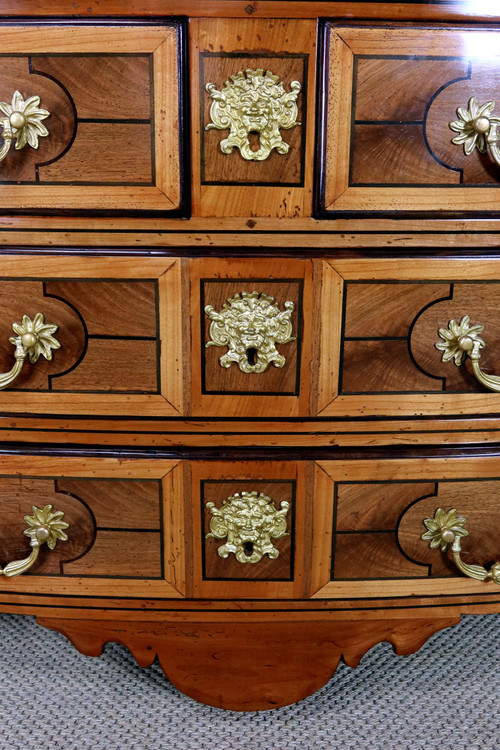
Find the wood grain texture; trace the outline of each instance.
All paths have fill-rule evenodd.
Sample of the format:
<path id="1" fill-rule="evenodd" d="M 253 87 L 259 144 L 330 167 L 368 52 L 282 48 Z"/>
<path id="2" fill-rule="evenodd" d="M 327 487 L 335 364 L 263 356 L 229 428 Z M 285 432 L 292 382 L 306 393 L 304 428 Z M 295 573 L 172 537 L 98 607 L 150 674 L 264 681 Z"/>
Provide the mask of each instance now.
<path id="1" fill-rule="evenodd" d="M 303 592 L 304 563 L 305 481 L 306 462 L 192 462 L 190 467 L 191 485 L 190 503 L 193 520 L 193 592 L 195 596 L 229 598 L 236 596 L 241 598 L 264 597 L 301 597 Z M 223 500 L 237 492 L 255 490 L 269 494 L 278 509 L 282 500 L 290 502 L 291 508 L 287 516 L 288 536 L 274 543 L 280 554 L 274 561 L 265 556 L 257 563 L 240 563 L 231 555 L 226 559 L 219 558 L 217 550 L 225 541 L 216 539 L 205 539 L 209 529 L 210 515 L 204 505 L 210 500 L 219 508 Z"/>
<path id="2" fill-rule="evenodd" d="M 150 623 L 146 620 L 131 622 L 84 621 L 38 617 L 39 624 L 63 633 L 81 653 L 91 656 L 101 655 L 105 642 L 116 641 L 128 647 L 141 667 L 149 667 L 157 656 L 165 674 L 176 687 L 194 699 L 215 707 L 243 711 L 263 710 L 288 705 L 310 695 L 330 679 L 341 658 L 350 666 L 356 666 L 367 651 L 378 642 L 389 641 L 398 654 L 408 654 L 418 650 L 433 633 L 457 623 L 458 617 L 451 616 L 441 619 L 423 619 L 369 622 L 352 621 L 332 623 L 296 622 L 292 625 L 281 622 L 265 622 L 250 624 L 237 620 L 226 623 L 192 625 L 187 631 L 185 625 Z"/>
<path id="3" fill-rule="evenodd" d="M 1 164 L 0 175 L 0 194 L 5 196 L 17 181 L 36 184 L 43 164 L 58 160 L 69 146 L 75 135 L 76 121 L 73 103 L 70 97 L 59 82 L 46 76 L 43 71 L 39 71 L 33 58 L 27 55 L 2 57 L 2 70 L 0 74 L 0 100 L 10 104 L 15 91 L 19 89 L 25 100 L 30 96 L 36 95 L 40 97 L 41 107 L 52 113 L 45 122 L 51 136 L 39 138 L 39 148 L 35 150 L 29 145 L 18 152 L 12 145 L 7 155 Z"/>
<path id="4" fill-rule="evenodd" d="M 498 174 L 487 157 L 465 160 L 462 149 L 451 144 L 450 122 L 455 119 L 457 106 L 465 107 L 471 95 L 484 96 L 484 86 L 494 93 L 500 85 L 498 74 L 488 75 L 498 65 L 498 38 L 495 30 L 429 28 L 425 29 L 366 27 L 332 27 L 327 40 L 328 70 L 327 82 L 328 100 L 323 146 L 326 151 L 323 181 L 323 207 L 327 212 L 346 211 L 435 211 L 470 212 L 478 209 L 494 211 L 498 203 L 495 191 L 484 189 L 480 186 L 498 184 Z M 418 95 L 413 94 L 415 81 L 420 80 Z M 471 63 L 470 58 L 483 57 L 483 62 Z M 352 113 L 350 92 L 354 92 Z"/>
<path id="5" fill-rule="evenodd" d="M 417 416 L 475 414 L 496 411 L 496 395 L 479 386 L 466 365 L 461 372 L 453 363 L 446 369 L 434 345 L 439 340 L 438 331 L 453 318 L 460 320 L 470 307 L 471 316 L 490 320 L 492 351 L 497 336 L 495 284 L 498 268 L 484 257 L 473 260 L 456 258 L 430 260 L 423 265 L 401 259 L 357 260 L 337 260 L 331 265 L 347 284 L 345 321 L 347 335 L 344 340 L 342 389 L 344 393 L 333 400 L 320 412 L 322 416 L 346 415 L 399 416 L 411 413 Z M 492 371 L 498 368 L 493 350 L 483 364 Z M 382 295 L 379 285 L 384 275 L 386 293 Z"/>
<path id="6" fill-rule="evenodd" d="M 63 445 L 96 446 L 174 448 L 206 448 L 207 444 L 214 448 L 252 448 L 257 446 L 269 448 L 345 447 L 382 446 L 455 445 L 461 447 L 472 442 L 492 446 L 500 441 L 500 429 L 496 418 L 426 418 L 424 423 L 418 419 L 359 419 L 350 421 L 326 418 L 314 421 L 280 421 L 278 427 L 275 422 L 191 419 L 165 420 L 160 418 L 142 419 L 117 418 L 113 416 L 93 420 L 83 417 L 30 416 L 13 415 L 0 417 L 0 435 L 5 443 Z"/>
<path id="7" fill-rule="evenodd" d="M 500 486 L 498 480 L 485 481 L 439 482 L 434 492 L 407 508 L 406 512 L 402 515 L 398 529 L 398 540 L 405 555 L 419 564 L 428 567 L 430 576 L 457 576 L 457 570 L 450 554 L 443 554 L 417 542 L 423 519 L 433 517 L 437 508 L 441 507 L 446 511 L 456 507 L 459 516 L 466 517 L 468 536 L 462 540 L 463 551 L 462 556 L 465 563 L 481 565 L 489 568 L 492 562 L 500 559 L 500 545 L 498 539 L 498 528 L 500 520 L 498 510 L 498 494 Z"/>
<path id="8" fill-rule="evenodd" d="M 171 515 L 172 498 L 168 493 L 162 501 L 161 482 L 176 467 L 177 461 L 163 461 L 153 466 L 143 461 L 89 459 L 83 457 L 68 461 L 60 456 L 4 457 L 0 481 L 1 506 L 4 520 L 0 537 L 0 557 L 2 563 L 27 557 L 30 549 L 28 541 L 22 532 L 26 525 L 23 516 L 31 513 L 31 506 L 49 504 L 67 514 L 69 542 L 59 542 L 53 552 L 42 548 L 40 560 L 28 575 L 0 581 L 0 587 L 7 596 L 14 592 L 81 593 L 112 597 L 121 590 L 125 596 L 151 582 L 161 596 L 180 596 L 183 585 L 184 548 L 179 539 L 184 539 L 183 512 L 181 503 Z M 166 486 L 176 488 L 178 480 L 173 479 Z M 164 566 L 165 553 L 170 555 Z"/>
<path id="9" fill-rule="evenodd" d="M 22 390 L 37 391 L 37 398 L 32 400 L 34 410 L 53 414 L 58 411 L 109 410 L 115 402 L 116 415 L 133 409 L 138 415 L 149 402 L 152 415 L 180 413 L 183 395 L 183 358 L 181 352 L 186 339 L 183 323 L 183 303 L 180 291 L 180 266 L 170 258 L 148 266 L 135 260 L 129 265 L 123 258 L 107 259 L 76 257 L 52 264 L 41 259 L 28 264 L 11 264 L 2 256 L 4 278 L 0 283 L 0 298 L 9 314 L 0 325 L 0 356 L 7 371 L 12 360 L 11 324 L 26 314 L 33 318 L 37 312 L 43 312 L 47 321 L 58 325 L 57 337 L 61 344 L 50 363 L 41 358 L 35 365 L 26 365 L 13 389 L 2 393 L 2 404 L 8 410 L 17 402 L 21 411 L 27 410 L 21 403 Z M 38 276 L 40 281 L 26 281 L 26 274 Z M 127 397 L 126 393 L 136 393 L 137 402 Z M 114 272 L 128 268 L 124 278 Z"/>
<path id="10" fill-rule="evenodd" d="M 283 262 L 272 260 L 249 260 L 229 259 L 215 263 L 207 259 L 191 260 L 191 328 L 192 414 L 203 416 L 209 414 L 220 416 L 281 416 L 305 414 L 309 408 L 311 348 L 311 328 L 313 301 L 311 265 L 297 260 Z M 208 321 L 201 308 L 206 302 L 216 303 L 216 309 L 230 296 L 239 291 L 255 291 L 274 295 L 282 311 L 284 303 L 289 300 L 297 303 L 293 316 L 295 342 L 276 346 L 287 361 L 282 372 L 272 365 L 263 373 L 240 373 L 236 363 L 227 369 L 221 367 L 218 358 L 227 351 L 226 347 L 204 347 L 207 341 Z"/>
<path id="11" fill-rule="evenodd" d="M 263 373 L 246 373 L 241 371 L 237 363 L 232 363 L 229 369 L 221 365 L 220 358 L 229 351 L 227 346 L 206 346 L 211 340 L 210 331 L 211 319 L 204 313 L 204 329 L 201 344 L 203 351 L 204 382 L 202 386 L 204 393 L 237 394 L 273 394 L 277 396 L 297 395 L 300 387 L 300 371 L 298 364 L 304 333 L 303 311 L 303 287 L 301 278 L 279 281 L 265 279 L 243 279 L 223 281 L 219 279 L 200 281 L 200 291 L 203 306 L 211 305 L 219 313 L 226 302 L 243 292 L 251 293 L 255 291 L 273 298 L 280 312 L 285 311 L 285 302 L 292 302 L 294 307 L 291 318 L 293 340 L 285 344 L 277 344 L 277 350 L 286 360 L 283 367 L 275 367 L 272 361 Z"/>
<path id="12" fill-rule="evenodd" d="M 2 27 L 2 50 L 8 62 L 0 79 L 1 96 L 10 102 L 14 90 L 21 87 L 26 95 L 36 93 L 43 96 L 42 105 L 52 113 L 48 121 L 49 137 L 41 139 L 40 151 L 28 154 L 13 152 L 3 166 L 2 175 L 7 182 L 0 191 L 0 209 L 30 209 L 116 211 L 158 210 L 167 211 L 180 208 L 180 120 L 177 28 L 171 25 L 119 26 L 110 22 L 109 26 L 26 24 Z M 27 76 L 29 60 L 33 74 Z"/>
<path id="13" fill-rule="evenodd" d="M 120 247 L 130 252 L 139 249 L 150 255 L 152 249 L 179 255 L 178 247 L 189 253 L 195 247 L 212 256 L 223 255 L 225 251 L 258 251 L 259 255 L 268 255 L 272 252 L 289 252 L 292 256 L 300 252 L 305 255 L 349 252 L 365 254 L 367 250 L 392 253 L 397 248 L 418 257 L 433 247 L 437 253 L 478 252 L 479 248 L 490 254 L 498 248 L 500 221 L 491 214 L 473 219 L 411 218 L 411 214 L 401 213 L 397 220 L 376 216 L 336 219 L 335 225 L 311 217 L 274 219 L 259 217 L 192 218 L 188 220 L 136 218 L 112 219 L 105 217 L 87 217 L 83 220 L 69 217 L 28 216 L 0 217 L 0 245 L 9 250 L 13 248 L 59 253 L 84 248 L 88 254 Z"/>
<path id="14" fill-rule="evenodd" d="M 248 20 L 244 25 L 230 19 L 207 19 L 193 19 L 190 24 L 190 67 L 193 81 L 200 82 L 200 89 L 196 84 L 191 88 L 192 130 L 192 212 L 194 216 L 300 217 L 310 215 L 312 208 L 315 103 L 314 99 L 316 27 L 314 22 Z M 301 125 L 288 131 L 282 131 L 283 139 L 292 146 L 287 155 L 274 154 L 264 161 L 246 165 L 236 148 L 231 155 L 221 155 L 218 143 L 226 135 L 225 131 L 201 132 L 208 122 L 207 115 L 210 98 L 204 87 L 205 78 L 201 79 L 200 63 L 209 67 L 202 75 L 221 88 L 229 74 L 259 66 L 283 76 L 288 91 L 290 81 L 297 80 L 304 84 L 299 96 L 302 113 Z M 207 185 L 202 182 L 215 179 L 223 184 Z M 217 39 L 217 57 L 211 57 L 215 52 L 213 39 Z M 246 186 L 236 184 L 239 182 L 255 183 Z M 276 186 L 260 185 L 267 182 Z M 304 55 L 300 59 L 293 55 Z M 304 155 L 298 154 L 304 148 Z"/>
<path id="15" fill-rule="evenodd" d="M 343 0 L 300 0 L 291 4 L 282 0 L 266 0 L 252 3 L 245 0 L 192 0 L 187 4 L 185 0 L 149 0 L 148 12 L 156 16 L 182 15 L 188 13 L 193 17 L 219 15 L 242 18 L 283 18 L 294 17 L 298 18 L 337 17 L 351 19 L 353 14 L 352 4 Z M 367 0 L 356 4 L 356 16 L 362 19 L 393 18 L 397 20 L 429 20 L 437 22 L 444 20 L 462 21 L 466 19 L 485 22 L 500 21 L 498 9 L 489 3 L 470 6 L 469 0 L 438 0 L 429 6 L 427 2 L 412 3 L 389 0 L 375 3 Z M 74 5 L 74 13 L 84 16 L 96 17 L 109 15 L 144 16 L 144 4 L 135 0 L 90 0 L 86 2 L 79 0 Z M 6 16 L 26 15 L 45 16 L 54 13 L 65 14 L 68 10 L 63 0 L 54 0 L 52 12 L 39 0 L 1 0 L 0 9 Z"/>
<path id="16" fill-rule="evenodd" d="M 109 477 L 104 483 L 82 478 L 75 482 L 58 478 L 33 479 L 19 477 L 1 478 L 0 485 L 2 513 L 1 560 L 6 562 L 27 557 L 30 551 L 29 541 L 22 533 L 27 526 L 24 516 L 32 514 L 32 505 L 41 508 L 48 504 L 65 514 L 64 520 L 69 524 L 68 541 L 58 543 L 54 551 L 42 548 L 40 559 L 28 574 L 32 576 L 55 575 L 155 578 L 162 577 L 160 525 L 160 496 L 158 483 L 116 481 Z M 127 518 L 129 507 L 144 505 L 144 517 Z M 156 518 L 148 518 L 148 501 Z"/>
<path id="17" fill-rule="evenodd" d="M 493 457 L 477 458 L 473 469 L 470 460 L 457 458 L 447 459 L 418 459 L 413 462 L 406 460 L 337 462 L 319 460 L 318 464 L 338 485 L 333 524 L 334 561 L 332 567 L 332 581 L 317 591 L 316 596 L 328 598 L 345 591 L 344 586 L 350 586 L 351 595 L 357 589 L 359 597 L 388 595 L 397 588 L 396 577 L 407 577 L 406 591 L 412 594 L 432 594 L 443 583 L 438 576 L 453 576 L 453 586 L 447 590 L 450 594 L 456 585 L 468 587 L 475 583 L 461 574 L 439 550 L 431 550 L 421 536 L 425 530 L 423 519 L 433 515 L 437 507 L 457 507 L 461 516 L 460 501 L 471 518 L 470 527 L 474 529 L 474 537 L 466 554 L 466 561 L 485 565 L 500 555 L 496 530 L 496 502 L 498 481 L 492 479 L 500 465 Z M 488 584 L 482 588 L 485 595 L 496 587 Z M 335 528 L 335 516 L 338 512 L 339 526 Z M 316 525 L 316 531 L 323 531 Z"/>
<path id="18" fill-rule="evenodd" d="M 283 82 L 284 88 L 288 93 L 291 81 L 298 81 L 302 87 L 297 100 L 298 113 L 297 120 L 301 124 L 305 116 L 307 91 L 306 67 L 307 57 L 280 57 L 278 52 L 270 56 L 241 58 L 230 56 L 207 56 L 202 53 L 200 61 L 202 65 L 200 80 L 200 100 L 203 105 L 200 130 L 201 138 L 201 184 L 218 183 L 222 185 L 244 183 L 256 185 L 264 183 L 301 186 L 304 179 L 302 160 L 302 151 L 305 139 L 305 132 L 301 125 L 281 131 L 282 138 L 290 147 L 289 153 L 285 155 L 279 154 L 274 148 L 263 163 L 243 159 L 236 147 L 231 155 L 222 154 L 220 143 L 227 136 L 228 132 L 214 129 L 205 132 L 205 126 L 211 122 L 210 111 L 212 100 L 205 89 L 207 83 L 215 83 L 217 90 L 222 89 L 231 76 L 247 69 L 269 71 Z M 255 150 L 258 146 L 258 137 L 250 140 Z"/>
<path id="19" fill-rule="evenodd" d="M 19 510 L 27 498 L 61 499 L 78 530 L 65 557 L 43 558 L 38 573 L 0 582 L 1 611 L 43 615 L 46 624 L 68 634 L 82 651 L 96 654 L 109 639 L 125 643 L 144 666 L 158 656 L 167 676 L 189 694 L 212 705 L 249 710 L 285 705 L 310 693 L 329 678 L 341 657 L 352 666 L 371 645 L 387 638 L 404 654 L 414 650 L 433 632 L 457 621 L 461 612 L 499 612 L 498 586 L 465 578 L 421 539 L 422 520 L 440 504 L 455 507 L 470 519 L 463 559 L 487 565 L 499 557 L 496 501 L 500 472 L 497 395 L 482 391 L 465 369 L 445 371 L 433 346 L 437 328 L 464 311 L 487 326 L 486 370 L 497 372 L 498 202 L 492 165 L 451 145 L 448 123 L 466 102 L 469 84 L 480 99 L 496 98 L 499 32 L 463 22 L 500 19 L 466 3 L 355 3 L 331 2 L 150 2 L 147 9 L 155 24 L 140 23 L 146 7 L 136 0 L 92 0 L 83 7 L 77 0 L 71 12 L 93 24 L 4 24 L 2 40 L 20 81 L 42 83 L 43 101 L 58 100 L 53 142 L 35 171 L 42 153 L 7 162 L 13 181 L 40 179 L 33 185 L 0 183 L 0 206 L 56 213 L 64 209 L 76 216 L 0 216 L 0 290 L 5 309 L 45 299 L 66 332 L 66 345 L 55 360 L 29 372 L 18 391 L 3 392 L 0 420 L 0 502 L 8 517 L 0 533 L 0 559 L 25 553 Z M 204 131 L 210 102 L 203 85 L 212 79 L 219 89 L 237 67 L 268 67 L 286 82 L 301 80 L 299 127 L 282 133 L 291 149 L 286 159 L 275 153 L 264 164 L 244 163 L 237 152 L 226 158 L 218 147 L 224 131 Z M 219 368 L 220 348 L 203 349 L 209 331 L 202 304 L 218 307 L 248 279 L 280 300 L 294 299 L 294 341 L 282 353 L 301 370 L 272 368 L 247 396 L 242 373 Z M 277 500 L 293 498 L 289 536 L 277 541 L 280 557 L 244 568 L 216 554 L 221 541 L 206 538 L 209 519 L 204 503 L 256 486 Z M 181 204 L 179 141 L 186 141 L 180 107 L 178 32 L 170 19 L 189 14 L 193 217 L 185 222 L 167 215 Z M 318 18 L 330 18 L 330 46 L 318 65 L 328 101 L 326 143 L 315 154 L 316 48 Z M 327 176 L 323 202 L 337 214 L 335 223 L 312 219 L 315 157 Z M 0 0 L 2 17 L 49 14 L 36 0 Z M 7 454 L 6 440 L 35 443 L 29 455 Z M 94 374 L 103 393 L 84 393 Z M 75 183 L 89 179 L 114 183 L 96 188 Z M 42 185 L 44 180 L 68 180 L 68 187 Z M 463 25 L 429 27 L 431 22 L 459 21 Z M 370 451 L 367 445 L 391 445 L 391 450 Z M 0 347 L 0 359 L 9 361 L 10 347 Z M 125 214 L 91 217 L 90 210 Z M 55 0 L 50 13 L 68 14 Z M 479 256 L 479 247 L 491 249 L 496 257 Z M 430 258 L 429 247 L 449 250 Z M 26 398 L 34 374 L 37 392 Z M 471 441 L 491 448 L 466 450 Z M 403 451 L 401 445 L 437 447 Z M 10 334 L 8 315 L 0 342 Z M 100 73 L 99 87 L 86 85 Z M 99 453 L 98 444 L 117 449 Z"/>

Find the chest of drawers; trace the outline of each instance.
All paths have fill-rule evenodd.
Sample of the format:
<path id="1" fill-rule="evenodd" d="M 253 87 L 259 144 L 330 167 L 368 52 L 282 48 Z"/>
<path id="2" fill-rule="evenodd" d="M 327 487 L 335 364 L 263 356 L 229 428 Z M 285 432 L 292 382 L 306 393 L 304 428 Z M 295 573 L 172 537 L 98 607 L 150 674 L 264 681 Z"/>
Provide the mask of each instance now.
<path id="1" fill-rule="evenodd" d="M 457 622 L 462 614 L 500 611 L 499 566 L 500 260 L 497 249 L 500 178 L 495 100 L 499 94 L 498 16 L 471 12 L 470 3 L 219 2 L 114 2 L 51 4 L 0 1 L 2 32 L 0 183 L 0 359 L 4 373 L 0 378 L 0 610 L 35 615 L 40 623 L 66 634 L 81 652 L 96 656 L 109 639 L 126 644 L 143 667 L 158 657 L 169 680 L 204 703 L 244 711 L 284 706 L 313 692 L 329 679 L 341 658 L 353 666 L 373 644 L 388 639 L 400 653 L 412 653 L 434 632 Z"/>

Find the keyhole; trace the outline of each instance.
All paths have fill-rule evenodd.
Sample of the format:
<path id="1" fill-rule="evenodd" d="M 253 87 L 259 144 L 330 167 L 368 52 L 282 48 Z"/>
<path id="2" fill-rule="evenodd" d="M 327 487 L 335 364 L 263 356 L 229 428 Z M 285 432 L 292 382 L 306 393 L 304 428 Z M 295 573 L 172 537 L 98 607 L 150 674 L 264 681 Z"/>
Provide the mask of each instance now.
<path id="1" fill-rule="evenodd" d="M 247 360 L 248 360 L 249 365 L 253 366 L 257 363 L 256 362 L 257 349 L 253 347 L 246 349 Z"/>
<path id="2" fill-rule="evenodd" d="M 254 546 L 252 542 L 245 542 L 244 545 L 244 552 L 246 556 L 250 556 L 252 555 L 254 550 Z"/>
<path id="3" fill-rule="evenodd" d="M 258 131 L 250 131 L 248 134 L 248 138 L 251 151 L 257 152 L 260 148 L 260 135 Z"/>

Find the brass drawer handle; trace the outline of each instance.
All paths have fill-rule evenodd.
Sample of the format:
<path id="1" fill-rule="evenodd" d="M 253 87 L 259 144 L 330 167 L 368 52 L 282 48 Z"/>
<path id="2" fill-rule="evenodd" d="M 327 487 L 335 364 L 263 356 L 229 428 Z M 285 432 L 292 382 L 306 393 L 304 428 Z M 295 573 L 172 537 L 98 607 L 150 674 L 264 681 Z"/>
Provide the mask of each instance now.
<path id="1" fill-rule="evenodd" d="M 25 100 L 19 91 L 14 91 L 11 104 L 0 102 L 0 110 L 6 115 L 0 118 L 1 135 L 3 142 L 0 152 L 0 161 L 6 157 L 13 140 L 16 139 L 15 149 L 20 150 L 28 143 L 33 149 L 38 149 L 38 138 L 50 135 L 47 128 L 41 121 L 49 116 L 51 112 L 40 108 L 40 97 L 32 96 Z"/>
<path id="2" fill-rule="evenodd" d="M 0 575 L 4 575 L 8 577 L 19 575 L 29 570 L 35 563 L 39 555 L 40 548 L 45 542 L 51 551 L 54 549 L 58 540 L 67 541 L 68 538 L 64 530 L 68 528 L 69 524 L 62 520 L 64 516 L 63 511 L 52 511 L 52 505 L 47 505 L 42 509 L 32 506 L 33 516 L 24 515 L 24 519 L 30 527 L 23 532 L 30 538 L 30 544 L 32 551 L 27 558 L 8 563 L 3 569 L 0 566 Z"/>
<path id="3" fill-rule="evenodd" d="M 212 502 L 205 503 L 212 516 L 210 523 L 210 532 L 205 536 L 220 539 L 228 538 L 226 543 L 218 548 L 218 555 L 226 559 L 232 552 L 240 563 L 258 563 L 266 553 L 272 559 L 279 557 L 279 550 L 271 543 L 271 538 L 279 539 L 287 535 L 287 515 L 291 503 L 282 500 L 279 511 L 270 497 L 262 493 L 242 491 L 225 499 L 220 509 Z"/>
<path id="4" fill-rule="evenodd" d="M 13 322 L 12 327 L 17 336 L 8 339 L 16 348 L 14 353 L 15 363 L 10 371 L 0 375 L 0 389 L 4 389 L 12 383 L 21 371 L 27 355 L 31 363 L 36 363 L 41 354 L 48 360 L 52 360 L 52 349 L 60 349 L 60 343 L 51 335 L 56 332 L 58 326 L 44 322 L 44 317 L 43 313 L 37 313 L 32 321 L 28 316 L 24 315 L 21 323 Z"/>
<path id="5" fill-rule="evenodd" d="M 471 360 L 473 372 L 478 381 L 490 390 L 500 392 L 500 376 L 486 374 L 481 369 L 479 362 L 481 355 L 479 350 L 486 346 L 484 340 L 479 337 L 485 327 L 479 324 L 471 325 L 469 316 L 464 316 L 458 325 L 455 320 L 450 320 L 447 329 L 443 328 L 439 329 L 439 335 L 444 341 L 436 343 L 435 347 L 443 352 L 442 361 L 447 362 L 453 359 L 456 365 L 460 366 L 468 356 Z"/>
<path id="6" fill-rule="evenodd" d="M 435 513 L 434 518 L 427 518 L 422 522 L 428 530 L 420 537 L 426 541 L 430 541 L 429 547 L 434 548 L 440 547 L 441 551 L 445 552 L 450 544 L 454 561 L 458 569 L 467 576 L 477 580 L 485 581 L 490 579 L 500 585 L 500 562 L 495 562 L 489 570 L 479 565 L 470 565 L 463 562 L 460 556 L 461 552 L 460 538 L 469 535 L 465 527 L 467 519 L 463 517 L 457 516 L 457 509 L 451 509 L 445 513 L 442 508 L 438 508 Z"/>
<path id="7" fill-rule="evenodd" d="M 497 130 L 500 122 L 500 117 L 492 114 L 495 106 L 495 101 L 489 101 L 480 106 L 476 98 L 472 97 L 469 101 L 467 111 L 459 107 L 457 111 L 459 119 L 450 123 L 449 127 L 460 134 L 452 139 L 452 143 L 459 145 L 463 144 L 465 154 L 470 155 L 476 147 L 482 154 L 488 150 L 490 156 L 500 167 L 500 135 Z"/>

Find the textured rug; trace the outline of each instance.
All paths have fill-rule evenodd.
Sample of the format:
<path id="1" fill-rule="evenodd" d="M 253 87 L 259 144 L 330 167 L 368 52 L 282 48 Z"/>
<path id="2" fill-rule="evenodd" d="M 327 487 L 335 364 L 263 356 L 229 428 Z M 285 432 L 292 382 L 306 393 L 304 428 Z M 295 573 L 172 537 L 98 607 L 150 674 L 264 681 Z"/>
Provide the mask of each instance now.
<path id="1" fill-rule="evenodd" d="M 33 619 L 0 614 L 1 641 L 0 660 L 0 750 L 162 750 L 379 750 L 500 750 L 500 616 L 465 617 L 458 626 L 434 635 L 417 654 L 398 658 L 387 643 L 372 648 L 355 671 L 342 664 L 328 684 L 311 697 L 295 705 L 272 711 L 249 713 L 228 712 L 201 705 L 181 694 L 167 682 L 157 664 L 146 670 L 139 668 L 130 654 L 122 647 L 111 643 L 99 659 L 81 656 L 63 636 L 37 626 Z"/>

